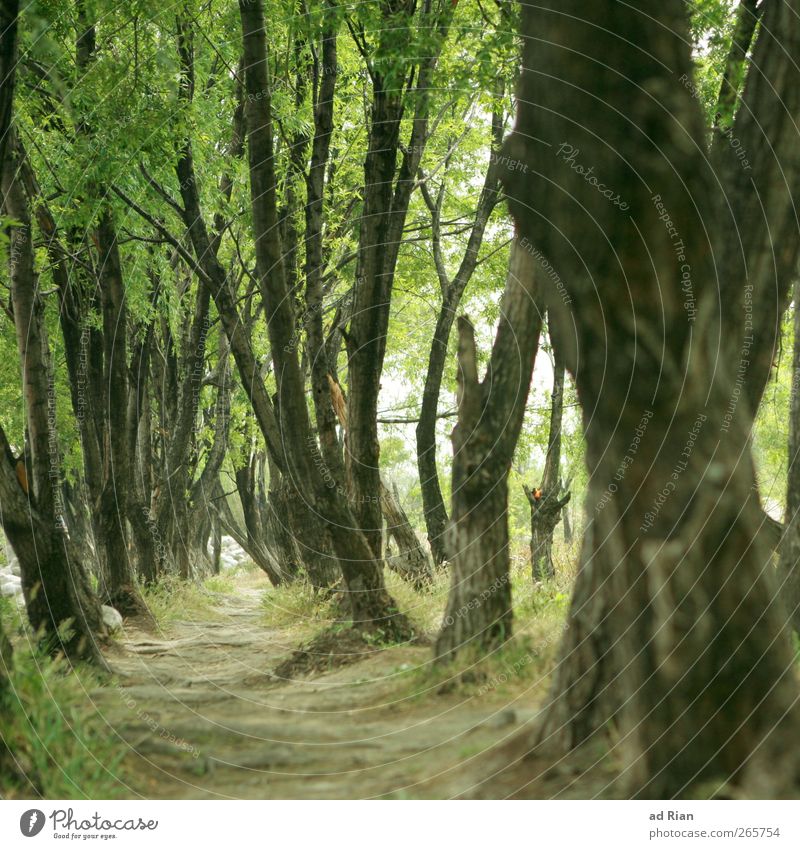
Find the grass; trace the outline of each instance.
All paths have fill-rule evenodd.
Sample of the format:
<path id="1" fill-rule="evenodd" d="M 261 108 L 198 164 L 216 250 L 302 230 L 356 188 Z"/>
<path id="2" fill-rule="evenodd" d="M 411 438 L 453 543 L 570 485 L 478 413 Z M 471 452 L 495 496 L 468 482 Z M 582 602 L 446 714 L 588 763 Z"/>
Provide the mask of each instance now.
<path id="1" fill-rule="evenodd" d="M 335 604 L 333 598 L 326 598 L 313 588 L 309 582 L 298 580 L 290 583 L 267 589 L 262 598 L 265 625 L 272 628 L 303 628 L 307 626 L 331 625 L 338 620 L 335 610 Z"/>
<path id="2" fill-rule="evenodd" d="M 403 663 L 395 671 L 401 690 L 413 698 L 458 690 L 466 694 L 513 691 L 528 682 L 543 680 L 549 674 L 564 629 L 574 568 L 564 568 L 553 581 L 533 584 L 526 550 L 512 556 L 511 577 L 514 610 L 514 635 L 503 645 L 490 653 L 465 651 L 452 664 L 433 664 L 431 649 L 425 649 L 421 663 Z M 305 582 L 297 582 L 266 590 L 262 599 L 264 625 L 290 632 L 299 643 L 323 638 L 338 628 L 345 628 L 335 602 L 324 598 Z M 439 630 L 446 606 L 450 583 L 449 571 L 441 570 L 428 590 L 420 593 L 394 573 L 387 571 L 385 577 L 387 588 L 401 610 L 411 621 L 417 634 L 434 639 Z M 556 545 L 556 556 L 567 562 L 573 553 L 571 549 Z"/>
<path id="3" fill-rule="evenodd" d="M 56 659 L 41 653 L 24 624 L 16 607 L 3 598 L 0 608 L 4 626 L 14 645 L 13 665 L 9 673 L 9 687 L 0 728 L 0 737 L 12 754 L 11 769 L 0 770 L 0 796 L 7 799 L 38 797 L 65 799 L 115 798 L 122 795 L 125 783 L 120 781 L 119 766 L 123 751 L 113 744 L 100 714 L 92 708 L 88 693 L 101 682 L 90 667 L 83 665 L 73 666 L 62 658 Z"/>
<path id="4" fill-rule="evenodd" d="M 49 798 L 111 798 L 125 794 L 125 782 L 119 766 L 124 749 L 112 743 L 102 718 L 87 695 L 101 683 L 89 667 L 70 668 L 66 662 L 44 656 L 33 647 L 15 604 L 0 598 L 0 615 L 15 644 L 14 668 L 11 674 L 11 694 L 0 730 L 0 734 L 17 759 L 17 776 L 0 769 L 0 797 L 21 798 L 40 795 Z M 512 554 L 512 589 L 514 604 L 514 636 L 490 654 L 464 653 L 454 664 L 434 664 L 430 647 L 397 646 L 386 650 L 395 654 L 396 671 L 394 697 L 421 699 L 455 693 L 460 696 L 485 695 L 503 700 L 543 685 L 553 665 L 568 606 L 570 584 L 573 578 L 572 550 L 557 547 L 556 554 L 569 568 L 560 569 L 557 579 L 535 586 L 531 580 L 525 547 Z M 202 620 L 218 615 L 214 608 L 223 596 L 234 594 L 240 587 L 259 588 L 266 584 L 262 573 L 248 564 L 197 583 L 168 578 L 142 592 L 156 620 L 163 625 L 179 619 Z M 298 645 L 327 630 L 346 627 L 335 599 L 317 593 L 306 583 L 300 581 L 263 592 L 263 625 L 279 630 Z M 442 571 L 427 591 L 420 593 L 393 573 L 386 572 L 387 587 L 401 610 L 410 618 L 418 634 L 433 638 L 439 630 L 449 591 L 449 573 Z"/>
<path id="5" fill-rule="evenodd" d="M 230 595 L 235 592 L 236 580 L 235 569 L 223 574 L 211 576 L 200 582 L 183 580 L 176 576 L 165 576 L 156 584 L 142 589 L 142 595 L 152 615 L 161 627 L 177 620 L 189 620 L 203 618 L 213 618 L 218 615 L 214 609 L 220 595 Z"/>

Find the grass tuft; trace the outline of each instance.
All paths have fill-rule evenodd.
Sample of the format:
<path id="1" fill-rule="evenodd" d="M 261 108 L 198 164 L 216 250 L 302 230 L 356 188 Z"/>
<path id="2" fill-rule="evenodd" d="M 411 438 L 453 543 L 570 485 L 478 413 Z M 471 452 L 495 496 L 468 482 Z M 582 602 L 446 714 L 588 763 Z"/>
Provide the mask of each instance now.
<path id="1" fill-rule="evenodd" d="M 125 783 L 121 779 L 119 766 L 124 750 L 114 744 L 99 713 L 92 707 L 89 692 L 101 683 L 93 669 L 83 664 L 74 665 L 62 658 L 53 658 L 41 651 L 30 633 L 23 624 L 17 607 L 3 598 L 0 610 L 4 626 L 14 645 L 12 668 L 7 670 L 9 687 L 1 710 L 0 739 L 8 751 L 6 768 L 0 770 L 0 796 L 7 799 L 41 796 L 52 799 L 82 799 L 115 798 L 124 795 Z"/>

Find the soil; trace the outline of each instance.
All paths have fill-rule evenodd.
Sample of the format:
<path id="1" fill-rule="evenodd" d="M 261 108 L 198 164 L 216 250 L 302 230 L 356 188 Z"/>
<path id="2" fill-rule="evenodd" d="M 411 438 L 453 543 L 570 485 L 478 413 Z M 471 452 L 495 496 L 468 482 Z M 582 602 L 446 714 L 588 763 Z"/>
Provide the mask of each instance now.
<path id="1" fill-rule="evenodd" d="M 419 670 L 431 663 L 431 647 L 418 643 L 388 647 L 367 644 L 346 632 L 338 644 L 328 633 L 323 644 L 307 643 L 299 655 L 296 633 L 267 627 L 261 599 L 263 588 L 249 586 L 217 599 L 214 615 L 201 622 L 177 621 L 157 634 L 128 623 L 109 659 L 117 677 L 91 694 L 110 734 L 118 736 L 126 751 L 117 773 L 124 798 L 447 798 L 476 795 L 486 797 L 583 798 L 615 796 L 613 768 L 591 752 L 555 764 L 529 759 L 497 776 L 498 753 L 524 755 L 545 683 L 486 691 L 424 676 Z"/>

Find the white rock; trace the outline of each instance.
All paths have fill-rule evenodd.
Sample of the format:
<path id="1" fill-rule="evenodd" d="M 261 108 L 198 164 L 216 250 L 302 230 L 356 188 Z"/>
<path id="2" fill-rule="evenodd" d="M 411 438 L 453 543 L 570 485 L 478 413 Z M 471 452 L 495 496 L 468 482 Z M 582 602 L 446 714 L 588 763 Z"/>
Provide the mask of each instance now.
<path id="1" fill-rule="evenodd" d="M 10 564 L 10 569 L 11 573 L 18 577 L 22 576 L 21 575 L 21 569 L 19 563 L 16 559 Z"/>
<path id="2" fill-rule="evenodd" d="M 0 594 L 9 597 L 20 595 L 22 594 L 22 589 L 21 584 L 10 581 L 6 581 L 0 585 Z"/>
<path id="3" fill-rule="evenodd" d="M 123 619 L 121 614 L 114 608 L 103 604 L 101 607 L 102 618 L 104 623 L 111 632 L 116 631 L 121 629 L 123 625 Z"/>

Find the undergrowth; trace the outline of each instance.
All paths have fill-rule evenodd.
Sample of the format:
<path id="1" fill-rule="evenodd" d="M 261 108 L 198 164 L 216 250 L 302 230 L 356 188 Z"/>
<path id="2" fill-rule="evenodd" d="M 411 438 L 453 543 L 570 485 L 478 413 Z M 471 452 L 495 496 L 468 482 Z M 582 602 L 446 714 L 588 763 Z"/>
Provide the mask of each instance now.
<path id="1" fill-rule="evenodd" d="M 41 651 L 22 622 L 17 606 L 2 598 L 0 609 L 4 627 L 13 644 L 14 649 L 11 669 L 7 670 L 9 685 L 2 711 L 0 738 L 10 752 L 8 767 L 0 770 L 0 796 L 7 799 L 41 797 L 52 799 L 82 799 L 115 798 L 123 795 L 124 785 L 120 780 L 119 767 L 125 749 L 114 745 L 98 712 L 92 708 L 88 693 L 100 684 L 99 676 L 87 664 L 74 665 L 62 658 L 52 658 Z"/>
<path id="2" fill-rule="evenodd" d="M 142 589 L 143 598 L 155 620 L 162 626 L 178 620 L 190 620 L 202 618 L 214 618 L 219 615 L 214 608 L 221 595 L 230 595 L 235 592 L 236 584 L 235 574 L 226 573 L 209 577 L 201 581 L 189 581 L 170 575 L 163 577 L 155 584 Z"/>
<path id="3" fill-rule="evenodd" d="M 528 564 L 512 561 L 511 581 L 514 610 L 514 635 L 501 646 L 490 652 L 465 650 L 454 663 L 435 663 L 429 646 L 419 653 L 417 662 L 403 662 L 392 672 L 402 690 L 411 698 L 457 690 L 467 695 L 516 689 L 527 682 L 538 683 L 548 676 L 563 633 L 568 606 L 571 575 L 564 575 L 551 581 L 534 583 L 531 579 Z M 268 588 L 263 595 L 264 622 L 267 626 L 295 632 L 302 641 L 311 640 L 300 652 L 304 665 L 308 654 L 320 657 L 320 670 L 327 662 L 332 669 L 342 663 L 329 661 L 325 651 L 308 649 L 330 640 L 339 632 L 347 632 L 349 624 L 341 619 L 341 610 L 335 599 L 325 598 L 305 582 L 299 581 L 276 588 Z M 417 634 L 435 641 L 445 610 L 450 582 L 449 571 L 444 569 L 439 571 L 431 585 L 423 592 L 416 592 L 412 586 L 393 573 L 386 572 L 387 588 L 401 610 L 411 621 Z M 373 653 L 365 643 L 362 647 L 364 657 Z M 334 654 L 347 654 L 341 646 Z M 378 641 L 374 648 L 382 648 Z"/>

